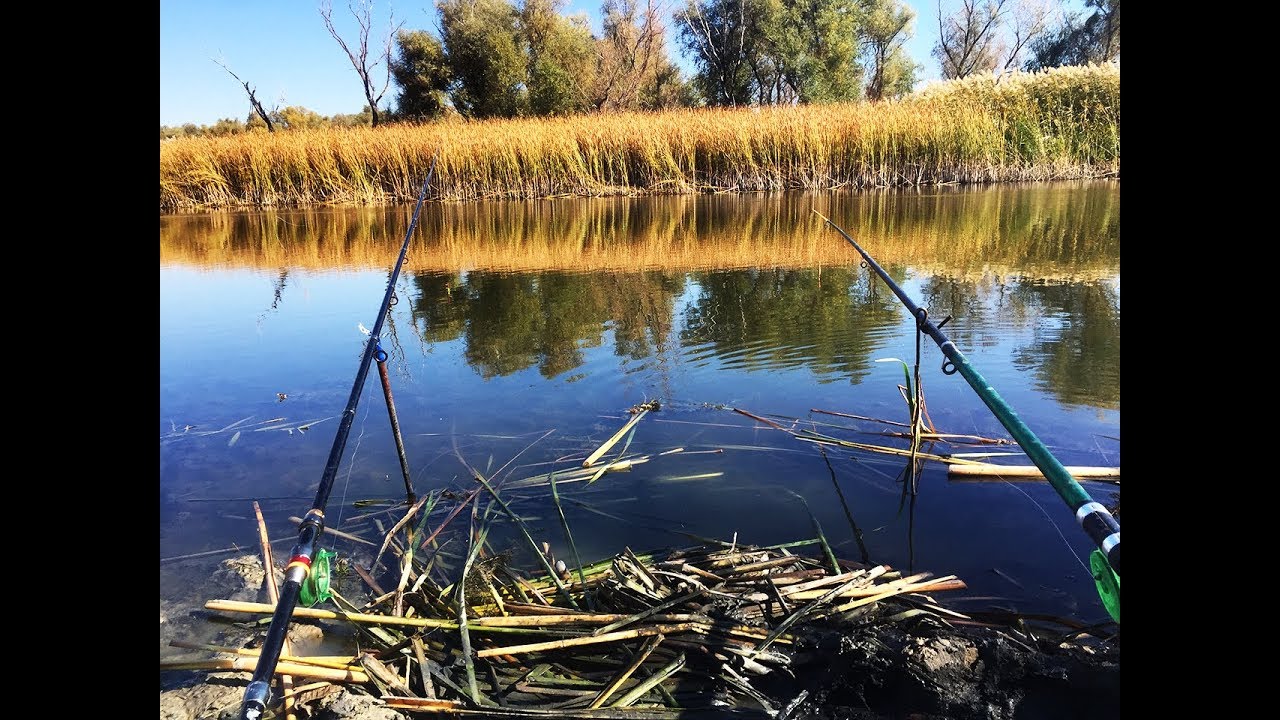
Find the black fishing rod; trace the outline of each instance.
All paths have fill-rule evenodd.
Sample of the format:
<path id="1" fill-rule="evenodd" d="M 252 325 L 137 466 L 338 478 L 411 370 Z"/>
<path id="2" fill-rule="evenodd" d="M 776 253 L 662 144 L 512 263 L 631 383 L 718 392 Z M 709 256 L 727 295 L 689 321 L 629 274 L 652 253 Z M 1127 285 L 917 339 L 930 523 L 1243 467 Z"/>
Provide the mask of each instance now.
<path id="1" fill-rule="evenodd" d="M 927 310 L 917 306 L 876 261 L 841 228 L 828 218 L 815 211 L 828 224 L 840 233 L 861 255 L 865 263 L 888 285 L 916 320 L 918 329 L 931 337 L 947 357 L 942 369 L 948 375 L 959 372 L 1013 437 L 1075 514 L 1077 521 L 1099 549 L 1116 577 L 1115 584 L 1117 596 L 1120 570 L 1120 526 L 1105 506 L 1093 500 L 1049 450 L 943 332 L 928 317 Z M 1093 568 L 1105 604 L 1107 598 L 1103 588 L 1104 580 L 1098 577 L 1099 568 Z M 1118 616 L 1118 609 L 1112 614 Z"/>
<path id="2" fill-rule="evenodd" d="M 285 572 L 285 581 L 251 680 L 245 692 L 240 715 L 242 720 L 258 720 L 265 710 L 269 698 L 270 686 L 283 646 L 290 621 L 303 583 L 310 573 L 317 542 L 324 528 L 324 512 L 344 451 L 375 350 L 379 348 L 380 332 L 391 305 L 395 286 L 423 205 L 436 162 L 435 155 L 422 186 L 413 214 L 365 350 L 312 506 L 301 522 L 298 539 Z"/>

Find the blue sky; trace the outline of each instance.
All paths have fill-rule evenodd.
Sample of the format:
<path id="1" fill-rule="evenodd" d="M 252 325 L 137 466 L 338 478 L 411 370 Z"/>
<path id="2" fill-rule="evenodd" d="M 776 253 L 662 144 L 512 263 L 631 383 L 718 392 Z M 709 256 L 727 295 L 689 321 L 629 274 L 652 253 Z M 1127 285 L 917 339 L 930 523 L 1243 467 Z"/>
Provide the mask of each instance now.
<path id="1" fill-rule="evenodd" d="M 344 52 L 328 34 L 318 10 L 319 0 L 160 0 L 160 125 L 211 124 L 224 117 L 246 118 L 250 109 L 244 89 L 212 59 L 221 58 L 236 74 L 256 88 L 257 97 L 266 107 L 300 105 L 324 115 L 358 112 L 365 104 L 360 82 Z M 916 33 L 906 46 L 913 58 L 924 65 L 923 79 L 938 77 L 937 64 L 928 53 L 937 35 L 936 0 L 907 0 L 917 12 Z M 393 6 L 397 17 L 410 29 L 435 29 L 436 17 L 433 0 L 394 4 L 375 0 L 376 28 L 385 27 L 387 10 Z M 355 37 L 355 23 L 342 0 L 335 0 L 333 16 L 341 34 L 348 39 Z M 567 13 L 586 12 L 592 19 L 593 30 L 599 31 L 599 0 L 567 0 Z M 688 72 L 691 64 L 679 56 L 673 23 L 668 23 L 669 47 L 677 63 Z M 394 100 L 395 85 L 384 95 L 384 103 Z"/>

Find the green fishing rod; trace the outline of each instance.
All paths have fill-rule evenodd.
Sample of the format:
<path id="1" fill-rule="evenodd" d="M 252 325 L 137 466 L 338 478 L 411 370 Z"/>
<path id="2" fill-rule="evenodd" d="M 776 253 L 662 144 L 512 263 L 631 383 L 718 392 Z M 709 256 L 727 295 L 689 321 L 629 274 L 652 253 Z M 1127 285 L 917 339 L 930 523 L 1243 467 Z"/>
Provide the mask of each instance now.
<path id="1" fill-rule="evenodd" d="M 372 330 L 369 336 L 353 386 L 330 452 L 312 507 L 301 522 L 298 539 L 285 572 L 285 581 L 279 592 L 279 598 L 251 680 L 246 689 L 241 708 L 240 720 L 259 720 L 268 702 L 270 686 L 283 646 L 290 621 L 304 582 L 312 572 L 312 560 L 315 556 L 317 540 L 324 530 L 324 512 L 345 448 L 365 381 L 375 352 L 380 349 L 380 332 L 390 308 L 395 286 L 423 205 L 436 163 L 435 155 L 423 184 Z"/>
<path id="2" fill-rule="evenodd" d="M 919 330 L 930 336 L 946 356 L 942 369 L 947 376 L 959 372 L 1044 475 L 1054 489 L 1073 512 L 1079 524 L 1098 548 L 1091 560 L 1092 569 L 1102 600 L 1118 623 L 1120 559 L 1120 524 L 1104 506 L 1093 500 L 1043 443 L 946 335 L 928 317 L 927 310 L 916 305 L 877 262 L 847 233 L 831 220 L 815 210 L 816 214 L 845 238 L 863 258 L 865 265 L 871 268 L 897 296 L 915 319 Z"/>

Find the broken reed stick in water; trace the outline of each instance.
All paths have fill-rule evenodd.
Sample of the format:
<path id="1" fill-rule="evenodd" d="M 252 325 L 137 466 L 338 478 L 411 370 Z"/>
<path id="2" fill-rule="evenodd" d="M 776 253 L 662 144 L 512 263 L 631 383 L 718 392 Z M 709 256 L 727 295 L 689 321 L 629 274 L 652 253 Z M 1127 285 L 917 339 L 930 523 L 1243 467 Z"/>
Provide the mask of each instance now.
<path id="1" fill-rule="evenodd" d="M 458 630 L 457 622 L 431 618 L 405 617 L 325 610 L 317 608 L 296 607 L 292 616 L 299 618 L 334 620 L 345 620 L 365 624 L 416 627 L 451 630 Z M 270 604 L 223 600 L 210 600 L 205 603 L 205 609 L 216 611 L 270 615 L 274 613 L 276 607 Z M 494 626 L 471 624 L 469 628 L 473 631 L 481 630 L 493 633 L 520 634 L 547 634 L 543 631 L 531 628 Z"/>
<path id="2" fill-rule="evenodd" d="M 582 567 L 582 563 L 560 501 L 555 479 L 555 473 L 552 472 L 549 479 L 553 501 L 565 535 L 572 554 L 579 577 L 580 582 L 585 586 L 586 580 Z"/>
<path id="3" fill-rule="evenodd" d="M 245 548 L 236 545 L 220 549 L 167 557 L 160 559 L 160 563 L 164 563 L 211 556 L 222 554 L 228 554 L 238 552 L 244 552 Z M 284 538 L 272 542 L 273 545 L 281 545 L 296 541 L 292 538 Z"/>
<path id="4" fill-rule="evenodd" d="M 464 661 L 469 696 L 474 703 L 480 703 L 467 618 L 467 607 L 466 586 L 467 574 L 483 544 L 488 531 L 488 525 L 481 529 L 478 536 L 474 532 L 474 521 L 476 508 L 473 504 L 472 524 L 468 531 L 471 542 L 467 558 L 462 568 L 456 591 L 457 615 L 462 657 Z"/>
<path id="5" fill-rule="evenodd" d="M 399 530 L 411 520 L 426 502 L 433 497 L 433 493 L 429 493 L 418 500 L 408 511 L 390 530 L 386 532 L 383 542 L 368 568 L 371 573 L 375 570 L 382 556 L 391 542 L 393 534 Z"/>
<path id="6" fill-rule="evenodd" d="M 625 433 L 637 424 L 649 411 L 645 408 L 631 418 L 628 422 L 594 452 L 583 461 L 582 468 L 589 468 L 626 434 Z"/>
<path id="7" fill-rule="evenodd" d="M 786 432 L 790 432 L 788 429 L 773 421 L 759 416 L 744 410 L 737 408 L 733 408 L 734 412 L 748 417 L 752 419 L 765 424 L 779 430 Z"/>
<path id="8" fill-rule="evenodd" d="M 360 670 L 353 665 L 355 658 L 348 656 L 318 656 L 310 657 L 281 654 L 280 659 L 284 661 L 311 666 L 341 670 Z M 176 648 L 200 650 L 239 655 L 250 657 L 257 657 L 261 654 L 259 648 L 237 648 L 201 643 L 172 640 L 169 645 Z"/>
<path id="9" fill-rule="evenodd" d="M 950 478 L 971 479 L 989 478 L 996 479 L 1005 479 L 1014 478 L 1036 480 L 1045 480 L 1043 472 L 1037 466 L 1023 466 L 988 464 L 977 464 L 973 465 L 950 465 L 947 470 Z M 1120 476 L 1120 467 L 1080 466 L 1066 466 L 1064 470 L 1077 479 L 1118 480 Z"/>

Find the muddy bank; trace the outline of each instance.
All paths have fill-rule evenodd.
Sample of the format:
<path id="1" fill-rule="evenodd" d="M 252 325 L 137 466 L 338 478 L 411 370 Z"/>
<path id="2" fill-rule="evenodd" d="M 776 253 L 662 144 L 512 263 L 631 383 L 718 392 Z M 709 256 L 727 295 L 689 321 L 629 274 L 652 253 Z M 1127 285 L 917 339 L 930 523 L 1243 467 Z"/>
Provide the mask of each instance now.
<path id="1" fill-rule="evenodd" d="M 759 686 L 781 711 L 776 717 L 792 720 L 986 719 L 1049 720 L 1084 717 L 1120 718 L 1119 642 L 1106 646 L 1096 643 L 1065 643 L 1049 649 L 1028 647 L 988 630 L 913 633 L 891 630 L 830 637 L 808 662 L 796 666 L 796 678 L 779 677 Z M 249 673 L 200 676 L 193 673 L 183 678 L 170 678 L 170 687 L 160 692 L 161 720 L 228 720 L 236 717 Z M 397 712 L 359 689 L 332 687 L 330 692 L 304 705 L 302 717 L 318 720 L 388 720 L 445 715 Z M 715 717 L 715 712 L 684 716 Z M 725 717 L 737 715 L 726 709 Z"/>

